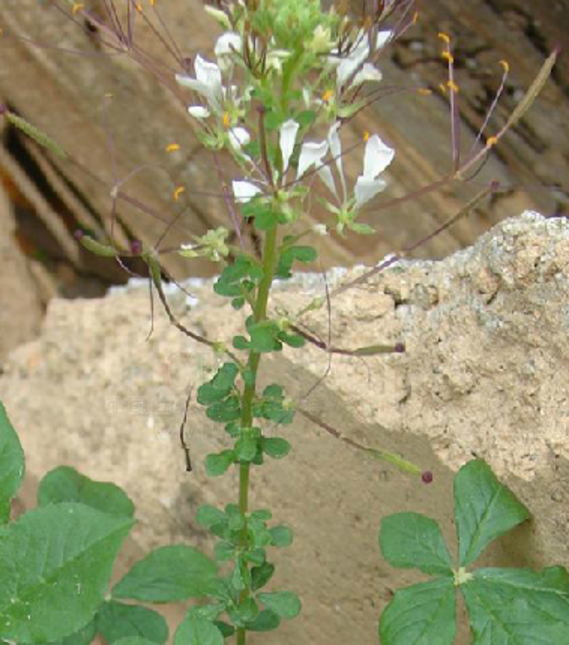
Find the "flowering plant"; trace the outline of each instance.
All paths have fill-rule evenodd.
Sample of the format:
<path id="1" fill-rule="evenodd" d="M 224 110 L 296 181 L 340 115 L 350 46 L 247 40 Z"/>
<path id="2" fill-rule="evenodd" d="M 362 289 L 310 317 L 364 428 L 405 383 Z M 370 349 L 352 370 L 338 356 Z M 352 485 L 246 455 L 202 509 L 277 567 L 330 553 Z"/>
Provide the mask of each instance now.
<path id="1" fill-rule="evenodd" d="M 404 350 L 403 344 L 336 349 L 302 326 L 300 316 L 278 315 L 270 310 L 270 294 L 275 279 L 289 279 L 295 266 L 316 261 L 317 249 L 298 242 L 309 235 L 373 233 L 371 226 L 358 220 L 364 207 L 390 186 L 386 172 L 395 159 L 395 150 L 378 134 L 364 132 L 355 149 L 363 151 L 362 170 L 351 189 L 343 168 L 342 127 L 374 100 L 373 87 L 383 79 L 377 59 L 413 23 L 412 0 L 381 0 L 364 21 L 354 21 L 336 8 L 322 9 L 319 0 L 221 0 L 206 9 L 225 30 L 214 46 L 215 62 L 198 53 L 190 64 L 184 59 L 172 79 L 184 94 L 188 115 L 204 146 L 215 154 L 226 152 L 238 169 L 226 201 L 230 226 L 213 229 L 174 250 L 189 260 L 198 256 L 220 264 L 221 271 L 213 286 L 216 294 L 229 299 L 235 310 L 247 309 L 244 331 L 227 342 L 213 340 L 181 323 L 173 314 L 163 288 L 158 253 L 136 241 L 129 250 L 101 243 L 88 235 L 78 235 L 83 245 L 96 254 L 112 257 L 138 256 L 146 262 L 150 279 L 172 323 L 188 337 L 211 348 L 220 362 L 216 374 L 196 391 L 207 418 L 223 426 L 229 447 L 205 458 L 206 472 L 214 478 L 235 467 L 239 475 L 238 499 L 221 509 L 206 504 L 199 509 L 196 520 L 215 537 L 214 560 L 190 547 L 163 547 L 145 557 L 112 589 L 110 597 L 99 609 L 112 558 L 132 524 L 132 506 L 122 491 L 113 490 L 105 506 L 101 486 L 69 470 L 47 475 L 43 497 L 58 510 L 40 509 L 28 523 L 15 527 L 0 552 L 24 565 L 17 543 L 18 533 L 42 533 L 58 545 L 74 533 L 69 514 L 75 514 L 89 531 L 97 529 L 110 546 L 86 600 L 78 600 L 82 586 L 70 588 L 77 612 L 60 612 L 61 597 L 48 586 L 43 564 L 28 572 L 22 597 L 18 597 L 19 580 L 16 566 L 2 576 L 7 592 L 0 592 L 0 637 L 24 643 L 41 643 L 69 637 L 74 643 L 89 642 L 97 628 L 111 642 L 132 645 L 166 641 L 164 624 L 144 613 L 147 630 L 121 639 L 108 637 L 123 628 L 130 610 L 119 599 L 156 603 L 198 598 L 205 602 L 190 608 L 174 636 L 175 645 L 219 645 L 232 636 L 237 645 L 245 645 L 248 633 L 269 631 L 301 612 L 301 602 L 295 591 L 263 591 L 276 569 L 269 559 L 270 547 L 288 547 L 294 538 L 290 527 L 271 524 L 271 511 L 250 508 L 251 473 L 268 459 L 283 459 L 292 447 L 284 437 L 273 436 L 273 430 L 290 425 L 298 412 L 320 423 L 296 405 L 277 382 L 259 387 L 263 355 L 281 351 L 285 345 L 298 350 L 309 341 L 326 352 L 362 356 Z M 543 85 L 555 60 L 552 56 L 504 128 L 460 163 L 457 137 L 453 121 L 453 171 L 443 182 L 462 178 L 524 113 Z M 129 52 L 139 61 L 147 61 L 130 40 L 131 16 L 145 11 L 138 3 L 128 0 L 129 29 L 117 29 L 113 11 L 114 31 L 76 2 L 69 0 L 72 18 L 79 14 L 91 25 L 97 26 L 118 52 Z M 18 472 L 0 492 L 1 511 L 14 495 L 23 471 L 23 453 L 5 413 L 0 407 L 0 435 L 18 460 Z M 336 437 L 429 483 L 433 477 L 402 457 L 361 445 L 322 422 L 318 425 Z M 315 179 L 329 192 L 328 198 L 319 197 L 327 216 L 322 222 L 309 228 L 304 221 Z M 408 606 L 399 602 L 382 623 L 386 645 L 404 644 L 390 620 L 405 622 Z M 7 119 L 57 154 L 65 154 L 48 137 L 6 109 Z M 49 565 L 61 572 L 78 560 L 77 552 L 97 551 L 97 543 L 85 541 Z M 390 531 L 384 532 L 382 546 L 394 563 L 408 560 L 393 556 L 404 518 Z M 247 251 L 240 235 L 245 226 L 253 227 L 261 242 L 257 253 Z M 449 66 L 449 87 L 454 114 L 453 60 L 448 37 L 441 33 Z M 472 210 L 494 188 L 490 185 L 439 230 Z M 331 295 L 311 302 L 302 312 L 330 304 Z M 363 280 L 395 261 L 393 256 L 358 279 Z M 445 586 L 453 584 L 447 557 L 444 562 Z M 437 643 L 452 643 L 454 626 Z M 181 428 L 188 472 L 193 468 Z M 34 611 L 29 611 L 28 591 L 35 599 Z M 516 507 L 516 518 L 526 518 L 526 511 Z M 432 525 L 417 519 L 427 535 Z M 97 511 L 85 510 L 97 498 Z M 113 199 L 119 194 L 119 186 L 112 187 Z M 102 516 L 114 513 L 113 522 Z"/>

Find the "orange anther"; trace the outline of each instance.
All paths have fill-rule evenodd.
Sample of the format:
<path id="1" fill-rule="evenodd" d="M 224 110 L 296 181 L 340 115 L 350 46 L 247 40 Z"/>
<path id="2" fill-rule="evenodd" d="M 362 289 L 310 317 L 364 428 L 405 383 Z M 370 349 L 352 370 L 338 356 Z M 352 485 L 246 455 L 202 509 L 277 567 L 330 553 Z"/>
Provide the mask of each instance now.
<path id="1" fill-rule="evenodd" d="M 370 133 L 368 131 L 364 131 L 363 136 L 364 143 L 368 141 L 370 137 Z"/>
<path id="2" fill-rule="evenodd" d="M 419 94 L 426 96 L 430 95 L 433 93 L 431 89 L 427 88 L 420 88 L 417 90 Z"/>
<path id="3" fill-rule="evenodd" d="M 327 89 L 322 95 L 322 100 L 326 102 L 330 102 L 334 96 L 334 91 L 331 89 Z"/>
<path id="4" fill-rule="evenodd" d="M 229 127 L 231 123 L 231 119 L 229 114 L 226 110 L 226 112 L 224 112 L 222 119 L 223 124 L 225 128 L 229 128 Z"/>
<path id="5" fill-rule="evenodd" d="M 174 152 L 179 150 L 180 148 L 179 144 L 173 143 L 171 144 L 169 144 L 166 148 L 166 152 L 169 153 Z"/>
<path id="6" fill-rule="evenodd" d="M 439 32 L 438 34 L 438 38 L 439 38 L 445 42 L 445 43 L 450 44 L 450 38 L 447 34 L 443 32 Z"/>
<path id="7" fill-rule="evenodd" d="M 446 92 L 446 86 L 442 83 L 441 82 L 438 86 L 439 90 L 440 88 L 441 93 L 445 94 Z"/>
<path id="8" fill-rule="evenodd" d="M 82 10 L 83 10 L 84 6 L 83 4 L 79 3 L 74 3 L 71 10 L 73 15 Z"/>
<path id="9" fill-rule="evenodd" d="M 419 16 L 419 12 L 417 11 L 415 11 L 415 12 L 412 19 L 412 24 L 416 24 L 418 20 Z"/>
<path id="10" fill-rule="evenodd" d="M 142 5 L 139 2 L 135 3 L 135 5 L 136 10 L 140 13 L 143 13 L 143 9 Z"/>
<path id="11" fill-rule="evenodd" d="M 498 138 L 494 136 L 493 137 L 489 137 L 486 142 L 486 146 L 487 148 L 491 148 L 492 147 L 498 143 Z"/>
<path id="12" fill-rule="evenodd" d="M 181 194 L 185 192 L 185 188 L 182 186 L 180 186 L 176 188 L 173 194 L 173 198 L 177 201 L 181 195 Z"/>
<path id="13" fill-rule="evenodd" d="M 505 60 L 501 60 L 500 63 L 503 67 L 505 72 L 508 73 L 510 69 L 509 63 Z"/>
<path id="14" fill-rule="evenodd" d="M 454 62 L 454 58 L 450 52 L 448 51 L 444 51 L 442 52 L 441 53 L 441 57 L 445 59 L 452 65 Z"/>

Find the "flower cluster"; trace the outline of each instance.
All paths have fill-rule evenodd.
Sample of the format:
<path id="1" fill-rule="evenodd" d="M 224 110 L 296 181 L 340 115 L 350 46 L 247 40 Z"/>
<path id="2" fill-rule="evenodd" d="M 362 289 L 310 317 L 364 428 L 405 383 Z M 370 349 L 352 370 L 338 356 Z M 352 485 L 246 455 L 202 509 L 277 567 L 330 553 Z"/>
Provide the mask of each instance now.
<path id="1" fill-rule="evenodd" d="M 370 227 L 354 222 L 361 208 L 387 186 L 380 175 L 393 160 L 394 151 L 376 135 L 366 135 L 363 169 L 352 190 L 348 190 L 344 174 L 339 130 L 343 120 L 359 111 L 364 104 L 358 97 L 362 85 L 380 82 L 383 75 L 373 62 L 382 48 L 394 38 L 393 31 L 357 27 L 333 9 L 323 12 L 318 0 L 285 0 L 275 3 L 270 0 L 261 0 L 253 6 L 243 0 L 222 9 L 209 7 L 208 11 L 225 30 L 214 46 L 216 63 L 197 54 L 194 63 L 194 74 L 177 74 L 176 79 L 180 85 L 193 91 L 196 100 L 190 102 L 188 112 L 196 121 L 203 144 L 212 149 L 229 151 L 247 176 L 232 182 L 235 203 L 244 205 L 261 198 L 280 209 L 284 222 L 296 222 L 305 191 L 299 190 L 300 182 L 316 174 L 333 195 L 333 202 L 323 202 L 334 218 L 337 232 L 342 233 L 347 228 L 359 233 L 371 232 Z M 312 141 L 312 131 L 323 125 L 329 130 L 323 141 Z"/>

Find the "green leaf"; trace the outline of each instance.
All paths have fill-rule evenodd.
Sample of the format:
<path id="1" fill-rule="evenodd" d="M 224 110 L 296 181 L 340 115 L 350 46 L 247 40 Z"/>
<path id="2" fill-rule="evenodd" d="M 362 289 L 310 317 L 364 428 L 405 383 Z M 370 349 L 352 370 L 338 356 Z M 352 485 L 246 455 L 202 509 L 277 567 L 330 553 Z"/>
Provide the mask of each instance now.
<path id="1" fill-rule="evenodd" d="M 287 547 L 291 545 L 293 541 L 293 534 L 292 530 L 288 527 L 284 525 L 279 525 L 268 530 L 271 536 L 271 544 L 276 547 Z"/>
<path id="2" fill-rule="evenodd" d="M 552 567 L 538 573 L 525 569 L 480 569 L 474 572 L 468 582 L 459 587 L 465 598 L 470 617 L 471 628 L 475 637 L 472 645 L 513 645 L 560 644 L 569 643 L 569 576 L 563 567 Z"/>
<path id="3" fill-rule="evenodd" d="M 234 348 L 240 350 L 246 350 L 250 348 L 250 343 L 245 337 L 241 335 L 238 335 L 233 338 L 233 342 L 232 343 Z"/>
<path id="4" fill-rule="evenodd" d="M 194 613 L 190 610 L 178 627 L 175 634 L 174 645 L 224 645 L 224 639 L 218 627 L 212 622 Z"/>
<path id="5" fill-rule="evenodd" d="M 130 517 L 134 515 L 135 508 L 133 503 L 122 489 L 114 484 L 105 482 L 96 482 L 82 475 L 73 468 L 66 466 L 61 466 L 49 472 L 41 481 L 38 493 L 38 506 L 45 506 L 49 504 L 65 502 L 78 502 L 114 516 L 123 517 Z"/>
<path id="6" fill-rule="evenodd" d="M 275 566 L 268 562 L 264 562 L 261 566 L 255 567 L 251 569 L 252 590 L 255 591 L 261 588 L 266 585 L 273 575 L 275 570 Z"/>
<path id="7" fill-rule="evenodd" d="M 235 461 L 235 454 L 233 450 L 225 450 L 220 453 L 207 455 L 205 461 L 207 476 L 213 477 L 223 475 Z"/>
<path id="8" fill-rule="evenodd" d="M 132 568 L 118 583 L 112 590 L 112 598 L 132 599 L 145 602 L 158 603 L 174 602 L 202 596 L 204 587 L 217 575 L 217 565 L 212 560 L 195 548 L 184 545 L 173 545 L 162 547 L 157 549 L 135 564 Z"/>
<path id="9" fill-rule="evenodd" d="M 426 573 L 452 575 L 452 562 L 444 541 L 439 525 L 432 519 L 416 513 L 408 512 L 390 515 L 382 519 L 379 534 L 379 544 L 382 555 L 392 566 L 400 568 L 417 568 Z"/>
<path id="10" fill-rule="evenodd" d="M 155 645 L 153 642 L 141 637 L 137 636 L 129 636 L 131 637 L 122 638 L 118 641 L 117 641 L 112 645 Z"/>
<path id="11" fill-rule="evenodd" d="M 24 453 L 18 437 L 8 418 L 5 408 L 0 401 L 0 523 L 8 522 L 10 510 L 10 500 L 14 498 L 18 490 L 23 477 L 25 468 L 24 459 Z"/>
<path id="12" fill-rule="evenodd" d="M 292 447 L 288 441 L 279 437 L 263 437 L 261 440 L 261 447 L 265 453 L 274 459 L 281 459 L 287 456 Z"/>
<path id="13" fill-rule="evenodd" d="M 259 612 L 259 613 L 255 620 L 246 624 L 246 627 L 248 631 L 264 632 L 273 630 L 279 627 L 281 620 L 279 616 L 274 612 L 268 609 L 267 609 Z"/>
<path id="14" fill-rule="evenodd" d="M 290 250 L 294 258 L 298 261 L 304 263 L 310 263 L 314 262 L 317 258 L 317 253 L 315 248 L 310 246 L 293 246 Z"/>
<path id="15" fill-rule="evenodd" d="M 429 582 L 411 586 L 398 591 L 381 615 L 379 626 L 379 637 L 381 645 L 453 645 L 455 636 L 455 592 L 452 578 L 444 577 Z"/>
<path id="16" fill-rule="evenodd" d="M 199 404 L 207 406 L 224 400 L 228 395 L 230 391 L 229 388 L 225 391 L 214 387 L 212 383 L 205 383 L 198 388 L 198 393 L 197 400 Z"/>
<path id="17" fill-rule="evenodd" d="M 301 604 L 300 600 L 296 594 L 292 592 L 283 592 L 257 593 L 257 599 L 269 609 L 282 618 L 290 619 L 296 617 L 301 612 Z"/>
<path id="18" fill-rule="evenodd" d="M 165 619 L 157 612 L 139 605 L 130 605 L 112 601 L 104 603 L 96 616 L 96 628 L 110 645 L 129 636 L 135 636 L 142 637 L 155 644 L 163 645 L 168 640 L 168 629 Z"/>
<path id="19" fill-rule="evenodd" d="M 279 333 L 279 329 L 276 323 L 264 321 L 250 326 L 249 331 L 251 339 L 251 349 L 256 352 L 263 353 L 277 351 L 282 347 L 276 337 Z"/>
<path id="20" fill-rule="evenodd" d="M 255 456 L 257 452 L 257 446 L 258 442 L 257 439 L 252 432 L 245 429 L 241 434 L 235 445 L 235 455 L 237 459 L 243 462 L 250 462 Z"/>
<path id="21" fill-rule="evenodd" d="M 23 643 L 59 640 L 84 627 L 92 618 L 106 591 L 113 563 L 121 544 L 134 523 L 130 518 L 114 517 L 83 505 L 74 503 L 64 503 L 30 511 L 1 532 L 0 548 L 0 632 L 4 638 Z"/>
<path id="22" fill-rule="evenodd" d="M 96 635 L 95 621 L 93 620 L 80 630 L 64 638 L 56 641 L 52 641 L 48 644 L 44 643 L 41 645 L 91 645 L 92 642 Z M 6 641 L 0 641 L 0 643 L 4 643 Z"/>
<path id="23" fill-rule="evenodd" d="M 454 478 L 454 491 L 455 519 L 459 541 L 459 561 L 461 568 L 470 564 L 477 558 L 490 542 L 530 517 L 530 513 L 505 486 L 499 482 L 487 464 L 481 460 L 474 460 L 462 467 Z"/>
<path id="24" fill-rule="evenodd" d="M 211 419 L 217 422 L 226 423 L 239 419 L 241 414 L 240 401 L 239 396 L 232 396 L 218 403 L 215 403 L 207 408 L 206 415 Z"/>
<path id="25" fill-rule="evenodd" d="M 214 547 L 214 556 L 217 561 L 228 561 L 234 558 L 235 550 L 235 546 L 230 542 L 222 540 L 216 543 Z"/>
<path id="26" fill-rule="evenodd" d="M 196 516 L 196 521 L 201 525 L 207 528 L 225 521 L 227 520 L 226 516 L 224 512 L 210 505 L 203 505 L 199 507 Z"/>

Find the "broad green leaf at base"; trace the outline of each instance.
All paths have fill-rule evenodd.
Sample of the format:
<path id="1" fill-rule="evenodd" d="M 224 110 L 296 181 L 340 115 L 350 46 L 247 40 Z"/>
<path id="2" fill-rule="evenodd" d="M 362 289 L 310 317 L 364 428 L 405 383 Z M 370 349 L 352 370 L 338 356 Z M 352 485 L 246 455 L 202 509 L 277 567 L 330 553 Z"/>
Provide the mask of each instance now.
<path id="1" fill-rule="evenodd" d="M 174 645 L 224 645 L 224 639 L 220 631 L 214 623 L 194 613 L 190 610 L 178 628 L 175 634 Z"/>
<path id="2" fill-rule="evenodd" d="M 441 574 L 452 575 L 452 562 L 444 541 L 440 527 L 435 521 L 428 517 L 416 513 L 409 512 L 394 514 L 383 518 L 380 528 L 379 537 L 380 548 L 383 556 L 392 566 L 400 568 L 417 568 L 428 574 Z"/>
<path id="3" fill-rule="evenodd" d="M 97 631 L 101 633 L 107 643 L 111 645 L 117 641 L 125 638 L 135 636 L 145 638 L 154 644 L 163 645 L 168 640 L 168 628 L 164 617 L 157 612 L 141 605 L 132 605 L 111 601 L 103 604 L 98 613 L 96 619 Z"/>
<path id="4" fill-rule="evenodd" d="M 24 473 L 24 455 L 23 450 L 17 435 L 9 420 L 5 408 L 0 401 L 0 523 L 6 522 L 9 518 L 10 507 L 9 505 L 10 501 L 16 494 L 22 480 Z"/>
<path id="5" fill-rule="evenodd" d="M 381 615 L 379 626 L 379 639 L 380 645 L 453 645 L 455 634 L 455 591 L 452 579 L 444 577 L 428 582 L 415 585 L 397 591 L 393 599 Z"/>
<path id="6" fill-rule="evenodd" d="M 472 579 L 460 588 L 465 598 L 470 617 L 471 628 L 474 635 L 473 645 L 569 645 L 569 576 L 563 567 L 552 567 L 539 572 L 523 569 L 481 569 L 474 571 Z"/>
<path id="7" fill-rule="evenodd" d="M 122 542 L 133 525 L 133 519 L 117 518 L 80 504 L 64 503 L 33 510 L 24 515 L 16 522 L 3 529 L 0 542 L 0 637 L 23 644 L 47 642 L 61 639 L 84 627 L 92 618 L 107 589 L 112 566 Z"/>
<path id="8" fill-rule="evenodd" d="M 159 603 L 175 602 L 202 596 L 207 586 L 217 575 L 217 564 L 194 547 L 183 545 L 172 545 L 156 549 L 134 565 L 130 571 L 119 581 L 112 591 L 113 598 L 132 599 L 144 602 Z"/>
<path id="9" fill-rule="evenodd" d="M 50 503 L 69 502 L 78 502 L 116 516 L 132 517 L 134 513 L 134 504 L 121 488 L 112 483 L 94 481 L 80 473 L 72 467 L 61 466 L 49 472 L 41 481 L 38 493 L 38 506 L 45 506 Z"/>
<path id="10" fill-rule="evenodd" d="M 500 483 L 488 465 L 481 460 L 474 460 L 462 467 L 455 477 L 454 482 L 455 517 L 457 532 L 459 540 L 459 565 L 464 568 L 475 561 L 489 543 L 530 517 L 529 512 L 505 486 Z"/>

